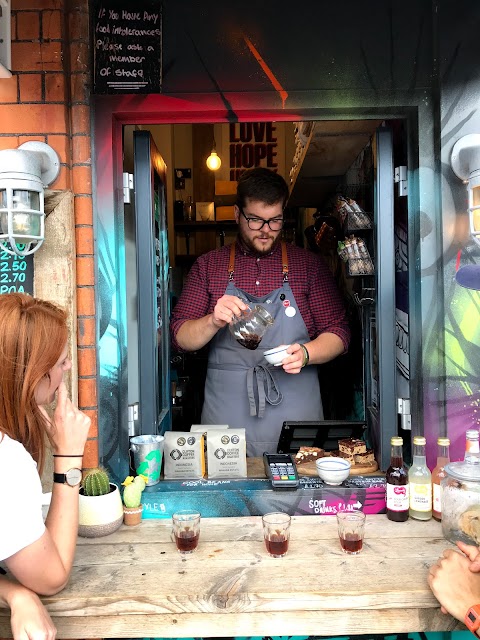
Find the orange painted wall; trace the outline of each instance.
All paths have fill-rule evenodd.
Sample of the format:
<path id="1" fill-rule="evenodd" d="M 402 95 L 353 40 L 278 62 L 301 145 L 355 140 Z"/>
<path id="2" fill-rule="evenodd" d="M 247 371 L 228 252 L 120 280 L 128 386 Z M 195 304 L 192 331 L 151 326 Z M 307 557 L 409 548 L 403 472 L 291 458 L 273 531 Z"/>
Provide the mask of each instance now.
<path id="1" fill-rule="evenodd" d="M 12 79 L 0 79 L 0 149 L 15 148 L 27 140 L 39 140 L 47 143 L 56 150 L 61 160 L 61 170 L 58 178 L 49 188 L 55 190 L 71 190 L 74 194 L 74 210 L 76 242 L 78 349 L 78 405 L 91 417 L 92 423 L 83 463 L 85 468 L 98 465 L 98 429 L 97 424 L 95 303 L 93 210 L 92 205 L 92 162 L 89 101 L 91 82 L 88 47 L 88 0 L 12 0 Z"/>

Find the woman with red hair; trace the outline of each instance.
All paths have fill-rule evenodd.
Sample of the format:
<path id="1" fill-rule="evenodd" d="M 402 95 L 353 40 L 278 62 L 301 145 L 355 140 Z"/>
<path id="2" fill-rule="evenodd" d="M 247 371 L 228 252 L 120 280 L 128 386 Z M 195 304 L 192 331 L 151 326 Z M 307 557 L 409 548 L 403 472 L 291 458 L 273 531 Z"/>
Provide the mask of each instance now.
<path id="1" fill-rule="evenodd" d="M 62 375 L 72 367 L 68 354 L 66 313 L 51 303 L 23 294 L 0 294 L 0 503 L 2 510 L 0 521 L 0 559 L 7 570 L 7 577 L 0 576 L 0 601 L 11 608 L 11 622 L 14 638 L 53 638 L 56 632 L 51 620 L 36 594 L 49 595 L 60 591 L 68 581 L 74 557 L 78 526 L 78 494 L 84 448 L 91 420 L 75 406 L 68 397 Z M 40 477 L 45 461 L 47 440 L 52 450 L 54 459 L 54 481 L 50 506 L 45 523 L 42 514 L 42 490 Z M 57 403 L 52 418 L 44 408 L 56 399 Z M 8 574 L 12 575 L 20 584 L 9 581 Z"/>

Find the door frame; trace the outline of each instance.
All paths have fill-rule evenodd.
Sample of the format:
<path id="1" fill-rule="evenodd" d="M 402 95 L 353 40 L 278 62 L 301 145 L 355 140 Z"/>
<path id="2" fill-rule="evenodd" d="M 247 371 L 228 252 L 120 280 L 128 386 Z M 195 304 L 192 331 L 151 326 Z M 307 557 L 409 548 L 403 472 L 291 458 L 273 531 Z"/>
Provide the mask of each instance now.
<path id="1" fill-rule="evenodd" d="M 104 291 L 98 286 L 96 291 L 99 313 L 97 324 L 105 330 L 98 333 L 98 398 L 102 397 L 102 386 L 116 387 L 117 407 L 116 425 L 119 451 L 128 451 L 128 414 L 125 373 L 126 343 L 126 321 L 122 287 L 122 274 L 125 268 L 124 251 L 116 239 L 121 236 L 123 202 L 122 163 L 122 129 L 127 124 L 145 125 L 187 123 L 212 123 L 316 120 L 405 119 L 409 144 L 409 160 L 411 164 L 408 168 L 409 200 L 408 209 L 409 264 L 413 266 L 409 294 L 411 345 L 412 391 L 412 423 L 417 431 L 423 432 L 424 386 L 422 380 L 422 366 L 424 337 L 422 333 L 422 285 L 420 275 L 422 259 L 419 231 L 418 212 L 422 210 L 435 211 L 435 219 L 440 220 L 439 200 L 436 196 L 434 140 L 431 124 L 434 114 L 431 107 L 425 103 L 423 93 L 414 91 L 397 98 L 396 105 L 391 104 L 392 96 L 376 96 L 376 100 L 363 99 L 347 109 L 342 105 L 320 108 L 319 104 L 333 104 L 315 91 L 291 98 L 296 109 L 277 109 L 274 95 L 257 94 L 247 102 L 244 94 L 229 95 L 230 105 L 237 104 L 238 108 L 225 110 L 215 94 L 200 94 L 176 97 L 159 95 L 139 96 L 95 96 L 94 137 L 95 154 L 94 173 L 94 204 L 96 232 L 96 282 L 104 282 Z M 104 415 L 99 401 L 100 456 L 106 464 L 113 450 L 104 444 L 113 438 L 111 416 Z M 110 295 L 112 314 L 105 331 L 106 319 L 102 317 L 102 299 Z M 116 341 L 117 348 L 104 348 L 105 336 Z M 439 387 L 438 397 L 430 407 L 440 407 L 443 396 Z M 257 110 L 241 108 L 246 104 L 258 104 Z M 441 254 L 441 244 L 439 240 L 433 252 Z"/>

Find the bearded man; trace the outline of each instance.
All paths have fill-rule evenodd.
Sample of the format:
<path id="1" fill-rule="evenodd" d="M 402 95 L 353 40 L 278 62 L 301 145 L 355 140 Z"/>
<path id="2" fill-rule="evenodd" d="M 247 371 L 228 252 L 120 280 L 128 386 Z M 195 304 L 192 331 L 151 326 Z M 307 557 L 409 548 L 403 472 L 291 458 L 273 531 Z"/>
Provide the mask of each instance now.
<path id="1" fill-rule="evenodd" d="M 288 197 L 288 188 L 284 178 L 267 168 L 254 168 L 244 172 L 238 181 L 235 214 L 239 235 L 234 243 L 200 256 L 190 270 L 186 284 L 172 315 L 171 324 L 172 340 L 175 347 L 184 351 L 196 351 L 209 343 L 209 357 L 201 424 L 228 424 L 231 428 L 246 428 L 247 456 L 261 456 L 264 451 L 276 452 L 283 421 L 316 421 L 324 419 L 316 365 L 328 362 L 348 350 L 350 332 L 343 303 L 329 269 L 317 254 L 283 241 L 284 211 Z M 275 320 L 267 330 L 257 349 L 249 350 L 237 342 L 228 327 L 241 313 L 257 304 L 262 305 Z M 282 344 L 290 345 L 280 366 L 272 367 L 263 357 L 264 351 Z"/>

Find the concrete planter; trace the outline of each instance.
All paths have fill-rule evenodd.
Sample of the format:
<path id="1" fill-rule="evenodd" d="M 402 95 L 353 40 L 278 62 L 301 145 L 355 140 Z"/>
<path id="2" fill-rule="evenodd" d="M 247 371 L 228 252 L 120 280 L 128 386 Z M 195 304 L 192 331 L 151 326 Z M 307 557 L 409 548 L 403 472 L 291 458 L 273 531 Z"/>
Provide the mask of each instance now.
<path id="1" fill-rule="evenodd" d="M 78 534 L 83 537 L 98 537 L 108 535 L 118 529 L 123 521 L 123 506 L 118 486 L 110 482 L 111 491 L 107 494 L 99 496 L 87 496 L 83 494 L 81 489 L 79 495 L 79 527 Z"/>

